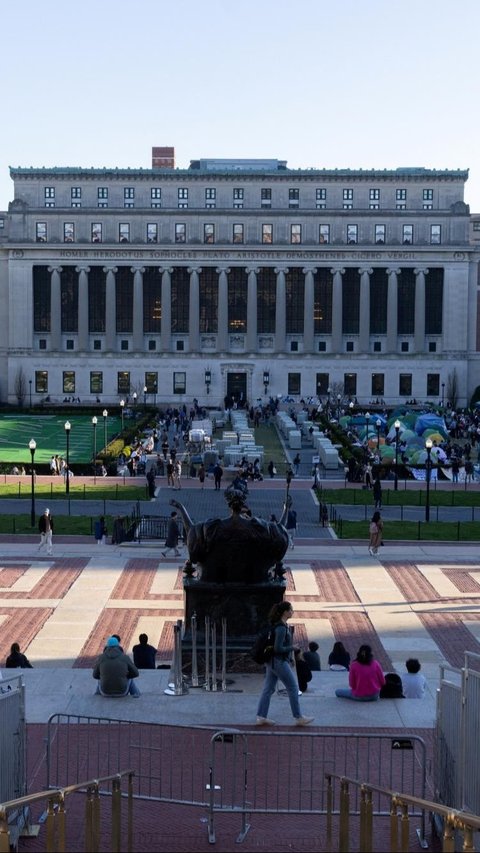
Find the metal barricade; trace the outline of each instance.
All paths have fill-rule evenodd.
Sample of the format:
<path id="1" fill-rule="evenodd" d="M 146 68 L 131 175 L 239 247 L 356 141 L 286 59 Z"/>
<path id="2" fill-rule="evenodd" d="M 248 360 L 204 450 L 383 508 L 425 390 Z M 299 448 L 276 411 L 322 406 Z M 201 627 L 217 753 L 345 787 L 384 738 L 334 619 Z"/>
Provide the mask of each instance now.
<path id="1" fill-rule="evenodd" d="M 27 792 L 26 763 L 26 747 L 25 688 L 23 678 L 20 674 L 5 678 L 0 681 L 0 754 L 1 758 L 0 777 L 0 802 L 17 799 L 24 796 Z M 28 814 L 22 810 L 12 812 L 9 816 L 12 839 L 16 836 L 15 824 L 18 832 L 28 821 Z"/>

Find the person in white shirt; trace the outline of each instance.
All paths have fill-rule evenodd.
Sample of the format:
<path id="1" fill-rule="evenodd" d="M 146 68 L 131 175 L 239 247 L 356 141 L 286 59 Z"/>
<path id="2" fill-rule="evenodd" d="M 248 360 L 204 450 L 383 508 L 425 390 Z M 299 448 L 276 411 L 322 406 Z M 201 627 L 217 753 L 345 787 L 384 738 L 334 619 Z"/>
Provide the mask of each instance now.
<path id="1" fill-rule="evenodd" d="M 406 666 L 407 672 L 402 674 L 403 695 L 407 698 L 413 699 L 418 698 L 425 698 L 426 681 L 423 675 L 420 673 L 421 665 L 418 659 L 408 659 L 406 662 Z"/>

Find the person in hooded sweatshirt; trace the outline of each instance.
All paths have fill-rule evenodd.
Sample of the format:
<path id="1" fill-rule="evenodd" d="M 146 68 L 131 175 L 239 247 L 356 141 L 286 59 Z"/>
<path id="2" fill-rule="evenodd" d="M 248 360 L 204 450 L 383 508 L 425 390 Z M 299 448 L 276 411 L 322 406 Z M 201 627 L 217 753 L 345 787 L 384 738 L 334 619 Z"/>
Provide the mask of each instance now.
<path id="1" fill-rule="evenodd" d="M 134 681 L 139 675 L 138 669 L 122 649 L 116 636 L 110 636 L 107 641 L 104 651 L 97 659 L 92 674 L 99 682 L 96 693 L 104 696 L 119 697 L 130 695 L 136 698 L 141 694 Z"/>

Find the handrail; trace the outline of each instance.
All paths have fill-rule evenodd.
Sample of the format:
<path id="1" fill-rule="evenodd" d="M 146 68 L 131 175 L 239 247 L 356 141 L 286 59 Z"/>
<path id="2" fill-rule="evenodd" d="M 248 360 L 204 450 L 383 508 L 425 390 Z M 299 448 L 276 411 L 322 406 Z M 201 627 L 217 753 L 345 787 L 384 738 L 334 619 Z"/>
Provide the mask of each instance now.
<path id="1" fill-rule="evenodd" d="M 111 850 L 115 853 L 119 853 L 121 840 L 121 804 L 122 798 L 121 781 L 128 776 L 127 805 L 127 849 L 132 850 L 133 834 L 133 778 L 136 771 L 126 770 L 114 774 L 85 781 L 65 787 L 43 791 L 0 803 L 0 853 L 10 853 L 10 843 L 8 821 L 8 812 L 17 809 L 21 809 L 43 800 L 48 801 L 46 824 L 46 853 L 66 853 L 66 821 L 65 800 L 71 794 L 84 789 L 87 795 L 85 818 L 85 850 L 99 850 L 100 834 L 100 808 L 99 789 L 101 784 L 112 782 L 111 841 Z"/>
<path id="2" fill-rule="evenodd" d="M 463 835 L 463 851 L 473 851 L 473 832 L 480 829 L 480 816 L 469 813 L 411 795 L 401 793 L 385 787 L 363 782 L 340 774 L 325 773 L 328 788 L 327 793 L 327 849 L 332 850 L 333 780 L 338 780 L 340 784 L 339 834 L 342 850 L 349 850 L 349 784 L 361 790 L 360 819 L 360 850 L 373 850 L 373 823 L 372 792 L 378 793 L 390 798 L 390 851 L 409 851 L 409 824 L 408 805 L 415 806 L 424 812 L 429 811 L 444 818 L 443 845 L 442 850 L 451 853 L 455 850 L 454 831 L 460 831 Z M 427 846 L 425 840 L 420 838 L 421 846 Z M 400 815 L 400 826 L 397 820 Z"/>

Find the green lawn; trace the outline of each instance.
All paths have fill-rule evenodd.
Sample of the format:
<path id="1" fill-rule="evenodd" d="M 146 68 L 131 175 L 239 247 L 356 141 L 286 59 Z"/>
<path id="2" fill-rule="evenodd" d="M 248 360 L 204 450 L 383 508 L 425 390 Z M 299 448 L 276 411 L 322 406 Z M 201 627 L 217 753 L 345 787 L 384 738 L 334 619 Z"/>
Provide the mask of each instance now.
<path id="1" fill-rule="evenodd" d="M 471 490 L 462 483 L 447 490 L 436 490 L 432 485 L 429 492 L 430 500 L 430 506 L 480 506 L 480 492 Z M 345 488 L 330 488 L 322 486 L 318 491 L 318 499 L 335 506 L 340 504 L 373 506 L 372 490 Z M 426 494 L 426 488 L 412 489 L 406 490 L 399 485 L 398 491 L 394 491 L 392 482 L 391 487 L 382 489 L 382 505 L 387 506 L 425 506 Z"/>
<path id="2" fill-rule="evenodd" d="M 66 535 L 94 535 L 94 524 L 99 515 L 94 517 L 84 516 L 80 517 L 64 515 L 55 515 L 54 510 L 51 513 L 54 518 L 55 534 Z M 30 515 L 24 515 L 0 515 L 0 534 L 31 534 L 38 535 L 38 514 L 33 528 L 32 528 Z M 113 528 L 113 518 L 110 516 L 105 516 L 107 523 L 107 527 L 110 536 Z"/>
<path id="3" fill-rule="evenodd" d="M 128 479 L 124 483 L 113 483 L 109 486 L 105 484 L 103 478 L 97 478 L 98 486 L 75 485 L 74 478 L 70 485 L 69 497 L 73 500 L 116 500 L 145 500 L 147 496 L 147 485 L 144 478 L 139 477 L 140 485 L 132 485 Z M 35 496 L 39 498 L 52 499 L 64 499 L 66 494 L 63 478 L 59 477 L 56 481 L 48 484 L 35 484 Z M 31 487 L 30 482 L 24 482 L 0 484 L 0 497 L 7 498 L 28 498 L 31 494 Z"/>
<path id="4" fill-rule="evenodd" d="M 29 442 L 33 437 L 36 442 L 35 463 L 48 463 L 53 455 L 66 456 L 66 435 L 64 425 L 67 419 L 71 425 L 69 444 L 69 464 L 90 463 L 94 452 L 94 432 L 91 415 L 42 415 L 0 415 L 0 463 L 31 465 Z M 106 420 L 106 430 L 107 444 L 121 431 L 121 418 L 109 414 Z M 105 445 L 105 423 L 101 412 L 99 410 L 96 432 L 96 449 L 99 454 Z"/>

